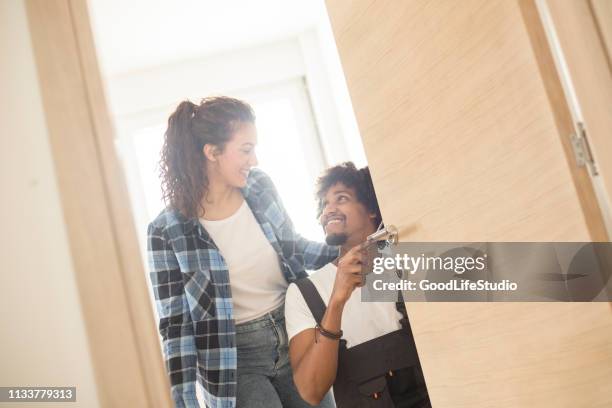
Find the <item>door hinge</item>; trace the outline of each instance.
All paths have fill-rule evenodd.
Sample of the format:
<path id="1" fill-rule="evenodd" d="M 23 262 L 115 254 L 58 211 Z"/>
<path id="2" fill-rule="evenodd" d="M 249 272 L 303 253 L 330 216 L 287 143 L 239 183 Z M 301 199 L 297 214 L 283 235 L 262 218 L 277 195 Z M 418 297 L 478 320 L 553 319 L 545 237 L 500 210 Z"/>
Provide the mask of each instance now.
<path id="1" fill-rule="evenodd" d="M 593 157 L 584 126 L 583 122 L 578 122 L 577 127 L 578 133 L 572 133 L 570 136 L 575 156 L 578 166 L 583 167 L 587 166 L 590 170 L 592 176 L 597 176 L 598 174 L 597 167 Z"/>

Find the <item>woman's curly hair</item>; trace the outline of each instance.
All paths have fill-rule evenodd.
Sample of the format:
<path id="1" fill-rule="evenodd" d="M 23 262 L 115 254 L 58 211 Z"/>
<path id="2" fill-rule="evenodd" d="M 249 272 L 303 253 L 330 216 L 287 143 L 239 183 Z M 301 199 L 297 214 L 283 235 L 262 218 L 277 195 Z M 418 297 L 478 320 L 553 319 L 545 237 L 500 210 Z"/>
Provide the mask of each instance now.
<path id="1" fill-rule="evenodd" d="M 197 217 L 204 213 L 201 203 L 208 186 L 208 178 L 206 172 L 206 158 L 203 152 L 204 145 L 209 144 L 215 145 L 222 151 L 226 144 L 241 124 L 255 122 L 255 115 L 249 104 L 240 100 L 223 96 L 203 98 L 199 105 L 187 100 L 180 103 L 174 112 L 170 115 L 161 153 L 160 172 L 162 195 L 165 204 L 171 208 L 177 210 L 187 218 Z"/>

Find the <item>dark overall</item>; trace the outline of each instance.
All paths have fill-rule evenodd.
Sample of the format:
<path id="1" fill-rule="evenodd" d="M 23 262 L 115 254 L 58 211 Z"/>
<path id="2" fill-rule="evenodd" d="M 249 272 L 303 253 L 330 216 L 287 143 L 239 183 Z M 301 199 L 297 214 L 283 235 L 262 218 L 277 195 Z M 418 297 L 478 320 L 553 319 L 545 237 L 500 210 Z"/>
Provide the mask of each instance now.
<path id="1" fill-rule="evenodd" d="M 333 390 L 337 408 L 390 408 L 395 407 L 426 408 L 431 406 L 404 304 L 400 293 L 399 300 L 396 304 L 397 309 L 403 316 L 400 321 L 402 328 L 398 330 L 349 348 L 346 347 L 346 340 L 340 339 L 338 359 L 338 368 Z M 320 324 L 326 309 L 325 304 L 311 280 L 306 277 L 296 282 L 315 320 Z"/>

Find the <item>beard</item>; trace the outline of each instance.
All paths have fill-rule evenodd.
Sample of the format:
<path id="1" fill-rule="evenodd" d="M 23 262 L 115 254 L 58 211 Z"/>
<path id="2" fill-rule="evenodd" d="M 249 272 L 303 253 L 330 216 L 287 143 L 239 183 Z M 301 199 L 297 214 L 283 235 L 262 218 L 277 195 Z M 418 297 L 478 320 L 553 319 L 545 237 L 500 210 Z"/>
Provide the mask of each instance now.
<path id="1" fill-rule="evenodd" d="M 328 245 L 335 246 L 340 246 L 346 243 L 348 236 L 346 233 L 341 233 L 337 234 L 331 234 L 327 235 L 325 240 Z"/>

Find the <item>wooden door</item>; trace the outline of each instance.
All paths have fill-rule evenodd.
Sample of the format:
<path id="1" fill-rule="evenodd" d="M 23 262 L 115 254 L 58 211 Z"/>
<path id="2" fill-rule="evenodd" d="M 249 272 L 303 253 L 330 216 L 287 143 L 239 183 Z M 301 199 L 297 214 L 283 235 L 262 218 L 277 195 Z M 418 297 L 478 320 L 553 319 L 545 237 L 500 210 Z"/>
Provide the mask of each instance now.
<path id="1" fill-rule="evenodd" d="M 401 241 L 608 241 L 601 214 L 586 171 L 576 165 L 569 140 L 572 122 L 533 1 L 489 0 L 327 1 L 327 7 L 384 219 L 399 228 Z M 412 303 L 407 306 L 433 407 L 612 407 L 612 311 L 608 303 Z"/>

